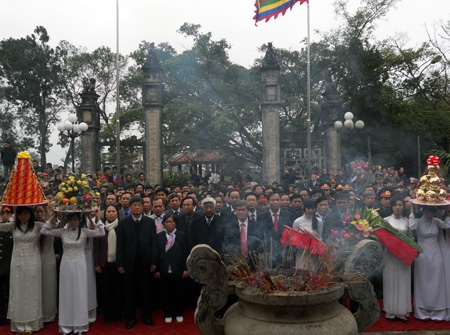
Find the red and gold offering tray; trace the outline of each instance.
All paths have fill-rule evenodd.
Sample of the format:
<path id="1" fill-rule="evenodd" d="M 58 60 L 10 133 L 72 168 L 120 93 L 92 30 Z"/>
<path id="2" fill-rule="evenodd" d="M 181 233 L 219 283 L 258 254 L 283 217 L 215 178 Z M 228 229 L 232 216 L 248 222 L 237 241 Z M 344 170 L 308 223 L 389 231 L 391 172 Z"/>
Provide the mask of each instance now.
<path id="1" fill-rule="evenodd" d="M 415 199 L 412 200 L 413 203 L 421 205 L 442 206 L 449 205 L 450 203 L 447 199 L 447 190 L 441 187 L 440 166 L 440 158 L 437 156 L 430 156 L 427 160 L 427 167 L 424 173 L 421 178 L 416 190 L 415 195 Z"/>
<path id="2" fill-rule="evenodd" d="M 32 206 L 46 203 L 46 199 L 42 189 L 37 179 L 37 177 L 32 166 L 31 156 L 29 152 L 25 151 L 18 153 L 16 162 L 10 176 L 8 184 L 3 196 L 2 200 L 3 206 Z"/>

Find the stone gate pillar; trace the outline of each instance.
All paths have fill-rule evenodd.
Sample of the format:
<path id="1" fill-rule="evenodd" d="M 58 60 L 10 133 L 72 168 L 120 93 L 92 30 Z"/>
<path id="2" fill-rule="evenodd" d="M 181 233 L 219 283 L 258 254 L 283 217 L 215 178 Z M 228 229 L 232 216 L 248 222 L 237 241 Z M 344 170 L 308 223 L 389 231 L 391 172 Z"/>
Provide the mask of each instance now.
<path id="1" fill-rule="evenodd" d="M 89 127 L 87 131 L 81 135 L 81 170 L 83 173 L 92 174 L 100 167 L 100 146 L 99 142 L 100 120 L 100 108 L 97 102 L 99 96 L 95 91 L 95 84 L 96 80 L 92 78 L 90 79 L 84 78 L 83 83 L 84 88 L 80 96 L 82 101 L 77 110 L 77 117 L 81 122 L 85 122 Z"/>
<path id="2" fill-rule="evenodd" d="M 163 96 L 162 69 L 159 60 L 156 55 L 154 48 L 154 44 L 152 43 L 149 50 L 146 62 L 143 67 L 143 73 L 144 75 L 142 87 L 142 99 L 145 116 L 145 134 L 144 157 L 144 170 L 150 184 L 162 184 L 162 173 L 163 167 L 162 156 L 162 110 L 163 106 L 162 101 Z"/>
<path id="3" fill-rule="evenodd" d="M 261 73 L 262 77 L 261 91 L 262 97 L 261 109 L 262 113 L 262 135 L 263 143 L 262 180 L 267 182 L 269 185 L 274 181 L 281 182 L 280 157 L 280 127 L 279 114 L 281 107 L 281 91 L 279 81 L 280 66 L 276 60 L 272 46 L 272 43 L 268 43 L 268 48 L 262 63 Z"/>
<path id="4" fill-rule="evenodd" d="M 340 135 L 338 131 L 334 126 L 334 122 L 342 118 L 342 103 L 338 92 L 328 81 L 325 86 L 325 90 L 322 94 L 325 99 L 325 103 L 322 109 L 322 114 L 323 126 L 325 131 L 324 160 L 324 167 L 337 169 L 341 167 L 341 156 Z"/>

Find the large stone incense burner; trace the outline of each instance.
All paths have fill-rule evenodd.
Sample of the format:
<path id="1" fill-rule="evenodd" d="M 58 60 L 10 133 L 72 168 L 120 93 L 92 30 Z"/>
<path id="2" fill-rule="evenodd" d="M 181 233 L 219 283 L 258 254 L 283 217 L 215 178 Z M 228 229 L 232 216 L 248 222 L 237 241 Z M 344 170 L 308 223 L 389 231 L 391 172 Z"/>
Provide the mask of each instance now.
<path id="1" fill-rule="evenodd" d="M 192 249 L 187 261 L 188 271 L 194 280 L 205 285 L 202 289 L 195 314 L 195 322 L 201 333 L 205 335 L 245 335 L 252 334 L 265 335 L 310 334 L 314 335 L 333 334 L 340 335 L 353 334 L 374 324 L 378 319 L 380 311 L 373 288 L 369 281 L 353 285 L 346 285 L 338 283 L 310 292 L 273 292 L 265 295 L 259 289 L 249 286 L 243 282 L 232 282 L 228 280 L 227 270 L 218 253 L 206 245 L 198 245 Z M 346 272 L 357 271 L 369 276 L 380 271 L 384 266 L 383 253 L 379 244 L 373 241 L 363 240 L 349 254 L 346 265 Z M 359 304 L 359 310 L 353 314 L 337 301 L 344 295 L 348 295 L 351 299 Z M 235 294 L 240 300 L 231 306 L 226 312 L 223 319 L 216 318 L 214 314 L 226 305 L 229 294 Z"/>

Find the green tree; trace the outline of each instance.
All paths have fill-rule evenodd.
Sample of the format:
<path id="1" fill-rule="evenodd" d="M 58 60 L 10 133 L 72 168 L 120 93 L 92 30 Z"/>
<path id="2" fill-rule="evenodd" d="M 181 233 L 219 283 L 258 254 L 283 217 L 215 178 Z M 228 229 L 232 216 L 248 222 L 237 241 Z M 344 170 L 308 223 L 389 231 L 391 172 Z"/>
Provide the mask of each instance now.
<path id="1" fill-rule="evenodd" d="M 63 78 L 64 92 L 63 90 L 64 97 L 71 106 L 75 109 L 81 104 L 81 99 L 80 95 L 83 90 L 83 80 L 95 78 L 95 90 L 99 97 L 98 102 L 100 106 L 101 119 L 106 124 L 110 123 L 113 113 L 115 104 L 116 82 L 116 54 L 108 47 L 102 46 L 91 52 L 86 51 L 83 47 L 76 47 L 65 41 L 59 42 L 59 48 L 64 51 L 64 66 L 61 67 L 61 75 Z M 119 54 L 119 74 L 121 78 L 125 75 L 127 66 L 127 58 Z"/>
<path id="2" fill-rule="evenodd" d="M 46 165 L 46 154 L 49 149 L 49 134 L 50 126 L 56 122 L 62 105 L 58 95 L 61 83 L 59 78 L 61 53 L 59 48 L 53 49 L 48 44 L 50 37 L 44 27 L 38 26 L 31 35 L 25 38 L 15 39 L 10 38 L 0 41 L 0 78 L 4 84 L 3 89 L 3 98 L 16 107 L 4 111 L 10 113 L 14 112 L 14 118 L 20 120 L 20 126 L 23 133 L 29 138 L 33 138 L 33 147 L 37 148 L 41 159 L 41 167 Z"/>
<path id="3" fill-rule="evenodd" d="M 233 63 L 229 60 L 228 51 L 230 47 L 225 40 L 214 41 L 210 33 L 200 33 L 200 26 L 186 23 L 178 31 L 194 41 L 194 47 L 179 54 L 167 43 L 159 44 L 155 49 L 163 69 L 164 94 L 163 139 L 165 157 L 188 148 L 195 149 L 201 148 L 220 149 L 225 151 L 230 159 L 260 165 L 261 161 L 259 94 L 260 77 L 258 73 Z M 142 82 L 141 68 L 145 61 L 150 43 L 144 42 L 137 51 L 131 54 L 136 64 L 126 79 L 129 84 L 124 86 L 131 88 Z"/>
<path id="4" fill-rule="evenodd" d="M 223 149 L 228 155 L 240 161 L 261 165 L 261 116 L 259 108 L 260 96 L 259 88 L 260 84 L 260 74 L 233 63 L 229 60 L 228 51 L 230 47 L 225 40 L 214 41 L 210 33 L 202 34 L 199 25 L 184 24 L 178 31 L 195 41 L 192 49 L 184 52 L 171 65 L 171 74 L 178 70 L 179 74 L 175 79 L 174 89 L 170 92 L 173 98 L 167 106 L 166 121 L 182 123 L 188 122 L 191 126 L 178 134 L 174 134 L 174 138 L 178 137 L 180 145 L 189 145 L 193 147 L 202 147 L 207 143 L 213 148 Z"/>

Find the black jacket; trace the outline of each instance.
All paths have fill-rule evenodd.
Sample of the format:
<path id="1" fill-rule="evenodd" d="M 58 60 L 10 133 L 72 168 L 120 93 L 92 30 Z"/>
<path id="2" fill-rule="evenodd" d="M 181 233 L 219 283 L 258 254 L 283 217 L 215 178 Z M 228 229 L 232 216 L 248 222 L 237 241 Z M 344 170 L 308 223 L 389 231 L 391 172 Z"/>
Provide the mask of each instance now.
<path id="1" fill-rule="evenodd" d="M 189 233 L 189 251 L 196 245 L 201 244 L 206 244 L 218 252 L 219 252 L 223 241 L 222 222 L 221 217 L 216 215 L 213 216 L 212 221 L 209 226 L 204 215 L 197 218 L 191 223 L 191 227 Z"/>
<path id="2" fill-rule="evenodd" d="M 155 254 L 153 263 L 157 265 L 156 271 L 162 274 L 169 274 L 169 265 L 170 266 L 172 273 L 182 275 L 183 271 L 187 270 L 186 264 L 187 254 L 188 256 L 187 240 L 185 237 L 184 232 L 177 230 L 175 233 L 175 240 L 173 246 L 166 253 L 165 248 L 167 241 L 166 231 L 163 231 L 157 234 L 157 246 L 158 252 Z"/>
<path id="3" fill-rule="evenodd" d="M 117 268 L 123 267 L 126 273 L 132 273 L 134 265 L 137 260 L 141 260 L 143 269 L 151 271 L 152 259 L 153 255 L 157 252 L 156 239 L 156 228 L 154 220 L 143 215 L 140 223 L 141 227 L 139 236 L 136 235 L 135 224 L 132 216 L 131 215 L 120 221 L 116 229 L 116 234 L 117 238 L 116 245 L 116 264 Z"/>
<path id="4" fill-rule="evenodd" d="M 237 217 L 233 222 L 229 222 L 224 228 L 223 233 L 223 246 L 221 250 L 221 255 L 223 259 L 226 259 L 227 253 L 230 252 L 234 255 L 240 255 L 241 251 L 240 232 L 240 223 Z M 259 229 L 256 222 L 248 219 L 247 236 L 247 242 L 248 254 L 250 255 L 254 253 L 257 254 L 262 254 L 264 249 L 263 243 L 264 237 L 263 231 Z"/>
<path id="5" fill-rule="evenodd" d="M 13 166 L 15 162 L 16 156 L 17 154 L 15 149 L 11 146 L 8 148 L 3 147 L 0 152 L 0 156 L 3 164 L 5 166 Z"/>
<path id="6" fill-rule="evenodd" d="M 285 229 L 285 225 L 291 227 L 293 223 L 291 213 L 287 211 L 280 209 L 279 213 L 277 230 L 275 232 L 273 220 L 270 210 L 267 210 L 259 215 L 257 219 L 258 227 L 265 235 L 266 250 L 270 250 L 272 247 L 272 267 L 281 267 L 284 248 L 281 244 L 280 240 L 282 233 Z"/>

